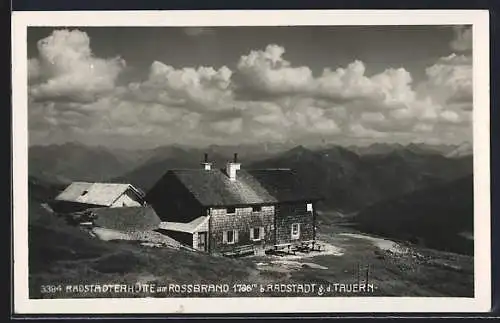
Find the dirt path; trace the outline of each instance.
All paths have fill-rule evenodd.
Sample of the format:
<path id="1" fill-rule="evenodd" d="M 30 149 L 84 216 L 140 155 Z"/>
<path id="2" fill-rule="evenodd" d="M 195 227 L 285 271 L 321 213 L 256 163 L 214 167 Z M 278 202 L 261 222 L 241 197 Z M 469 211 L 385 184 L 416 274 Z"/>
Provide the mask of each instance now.
<path id="1" fill-rule="evenodd" d="M 407 247 L 404 247 L 393 241 L 387 239 L 379 238 L 363 234 L 349 233 L 340 233 L 341 236 L 346 236 L 358 239 L 363 239 L 371 242 L 377 247 L 382 250 L 390 252 L 396 254 L 406 254 L 411 250 Z"/>
<path id="2" fill-rule="evenodd" d="M 473 296 L 473 274 L 470 269 L 474 260 L 470 257 L 404 245 L 391 240 L 373 236 L 350 229 L 344 230 L 336 226 L 330 233 L 324 231 L 319 235 L 320 243 L 325 246 L 325 252 L 298 253 L 294 255 L 276 256 L 267 256 L 254 259 L 257 268 L 263 276 L 268 276 L 291 282 L 314 282 L 322 284 L 350 284 L 368 281 L 376 286 L 372 296 Z"/>

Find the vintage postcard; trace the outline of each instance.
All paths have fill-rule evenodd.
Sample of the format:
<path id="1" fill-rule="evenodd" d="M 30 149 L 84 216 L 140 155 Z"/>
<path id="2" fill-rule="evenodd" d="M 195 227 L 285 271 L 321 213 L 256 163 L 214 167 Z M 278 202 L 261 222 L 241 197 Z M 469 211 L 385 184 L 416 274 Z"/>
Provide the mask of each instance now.
<path id="1" fill-rule="evenodd" d="M 490 310 L 489 20 L 488 11 L 235 11 L 13 12 L 13 185 L 14 305 L 16 313 L 192 313 L 477 312 Z"/>

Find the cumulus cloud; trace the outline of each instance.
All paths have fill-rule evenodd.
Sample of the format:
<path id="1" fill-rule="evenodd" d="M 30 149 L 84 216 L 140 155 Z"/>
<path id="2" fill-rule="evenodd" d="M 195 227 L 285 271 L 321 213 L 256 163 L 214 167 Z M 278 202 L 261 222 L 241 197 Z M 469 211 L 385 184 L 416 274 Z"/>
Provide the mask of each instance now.
<path id="1" fill-rule="evenodd" d="M 431 138 L 455 131 L 462 133 L 470 124 L 472 101 L 472 63 L 469 55 L 453 54 L 441 58 L 425 70 L 427 79 L 414 85 L 412 75 L 403 67 L 390 68 L 369 76 L 364 62 L 356 59 L 342 67 L 325 68 L 315 76 L 309 66 L 295 66 L 285 58 L 285 48 L 272 43 L 263 49 L 255 49 L 241 56 L 233 71 L 228 67 L 199 66 L 178 68 L 159 61 L 152 62 L 147 77 L 120 86 L 116 86 L 116 79 L 126 64 L 121 58 L 99 58 L 92 53 L 89 36 L 82 31 L 58 30 L 38 43 L 39 55 L 28 61 L 30 131 L 45 140 L 49 133 L 58 138 L 96 138 L 128 138 L 125 140 L 167 144 L 181 140 L 187 143 L 232 143 L 324 139 L 383 140 L 405 136 L 416 138 Z M 193 37 L 197 33 L 188 27 Z"/>
<path id="2" fill-rule="evenodd" d="M 140 83 L 130 83 L 129 88 L 131 97 L 146 102 L 156 102 L 161 104 L 183 106 L 195 109 L 212 109 L 217 110 L 232 109 L 231 100 L 232 102 L 231 78 L 232 72 L 228 67 L 224 66 L 217 70 L 211 67 L 206 67 L 175 69 L 171 66 L 155 61 L 151 65 L 148 79 Z"/>
<path id="3" fill-rule="evenodd" d="M 309 105 L 299 105 L 291 109 L 286 110 L 284 113 L 290 123 L 289 128 L 291 127 L 292 132 L 298 131 L 300 133 L 310 133 L 324 135 L 332 135 L 337 134 L 341 131 L 334 119 L 326 117 L 324 109 Z"/>
<path id="4" fill-rule="evenodd" d="M 443 105 L 448 105 L 451 109 L 456 103 L 458 108 L 465 106 L 471 106 L 473 98 L 473 88 L 472 63 L 470 57 L 459 55 L 453 53 L 446 57 L 441 58 L 437 63 L 431 66 L 426 69 L 427 80 L 423 85 L 422 91 L 427 95 L 432 96 L 435 101 Z"/>
<path id="5" fill-rule="evenodd" d="M 413 128 L 414 131 L 419 132 L 428 133 L 433 131 L 434 127 L 434 125 L 433 124 L 421 123 L 416 123 Z"/>
<path id="6" fill-rule="evenodd" d="M 91 103 L 77 103 L 69 108 L 66 103 L 56 102 L 33 102 L 29 109 L 30 130 L 44 130 L 58 135 L 62 129 L 66 131 L 67 139 L 75 137 L 79 140 L 87 141 L 93 140 L 99 144 L 99 140 L 107 140 L 113 137 L 119 137 L 122 143 L 127 143 L 135 138 L 139 138 L 143 141 L 156 143 L 160 142 L 171 143 L 180 135 L 187 140 L 199 140 L 201 134 L 195 130 L 199 127 L 202 116 L 198 113 L 175 108 L 171 108 L 153 103 L 140 103 L 124 100 L 119 97 L 106 97 Z"/>
<path id="7" fill-rule="evenodd" d="M 78 101 L 89 102 L 114 89 L 116 79 L 125 66 L 125 61 L 119 57 L 107 59 L 98 58 L 93 55 L 90 46 L 90 39 L 86 33 L 76 30 L 56 30 L 49 36 L 37 42 L 38 57 L 30 59 L 28 63 L 28 75 L 31 85 L 29 90 L 30 97 L 36 100 L 55 100 L 60 99 L 70 101 Z"/>
<path id="8" fill-rule="evenodd" d="M 242 131 L 242 122 L 243 124 L 242 118 L 234 118 L 236 119 L 228 120 L 224 120 L 213 122 L 211 125 L 212 128 L 218 132 L 225 134 L 232 135 Z"/>
<path id="9" fill-rule="evenodd" d="M 290 63 L 282 57 L 285 51 L 283 47 L 273 44 L 266 46 L 265 50 L 253 50 L 247 55 L 242 56 L 237 64 L 239 87 L 242 88 L 242 92 L 248 91 L 260 94 L 290 94 L 302 92 L 311 85 L 312 77 L 312 71 L 307 67 L 292 67 Z"/>
<path id="10" fill-rule="evenodd" d="M 470 26 L 456 26 L 453 28 L 454 34 L 454 38 L 450 43 L 452 50 L 457 51 L 467 51 L 472 50 L 472 27 Z"/>
<path id="11" fill-rule="evenodd" d="M 247 55 L 243 55 L 240 59 L 237 66 L 236 81 L 240 92 L 254 92 L 278 96 L 290 94 L 322 97 L 338 102 L 358 99 L 383 101 L 387 102 L 412 100 L 414 95 L 410 85 L 412 81 L 410 73 L 403 68 L 393 69 L 388 69 L 381 73 L 370 77 L 365 75 L 366 69 L 364 62 L 356 60 L 346 66 L 335 69 L 325 68 L 320 76 L 315 78 L 310 68 L 305 66 L 293 67 L 290 62 L 282 58 L 286 50 L 282 47 L 271 43 L 263 50 L 253 50 Z"/>
<path id="12" fill-rule="evenodd" d="M 440 117 L 445 121 L 453 123 L 458 123 L 462 120 L 460 120 L 460 116 L 455 112 L 453 111 L 447 110 L 440 113 Z"/>
<path id="13" fill-rule="evenodd" d="M 340 133 L 360 138 L 382 138 L 395 133 L 412 133 L 433 132 L 435 123 L 459 124 L 464 119 L 459 112 L 455 112 L 450 101 L 467 102 L 471 100 L 471 61 L 468 56 L 453 54 L 440 59 L 426 70 L 427 80 L 422 84 L 414 85 L 411 74 L 404 68 L 389 68 L 375 75 L 367 75 L 364 62 L 356 60 L 346 66 L 335 69 L 325 68 L 319 76 L 314 77 L 309 67 L 295 67 L 288 61 L 284 59 L 285 48 L 275 45 L 269 45 L 263 50 L 255 50 L 241 57 L 235 76 L 236 87 L 239 93 L 247 92 L 260 95 L 264 102 L 274 101 L 277 105 L 265 104 L 255 111 L 259 111 L 254 120 L 277 129 L 293 129 L 302 134 L 335 135 Z"/>
<path id="14" fill-rule="evenodd" d="M 388 133 L 382 132 L 377 131 L 372 129 L 366 128 L 362 125 L 359 123 L 354 123 L 349 126 L 349 130 L 350 134 L 354 137 L 361 138 L 384 138 L 388 136 Z"/>
<path id="15" fill-rule="evenodd" d="M 363 112 L 361 115 L 361 120 L 365 122 L 372 123 L 376 123 L 383 122 L 387 119 L 386 118 L 383 113 L 379 112 Z"/>
<path id="16" fill-rule="evenodd" d="M 314 106 L 314 100 L 308 99 L 284 98 L 274 102 L 267 102 L 257 101 L 249 102 L 242 112 L 243 117 L 247 122 L 249 130 L 261 137 L 268 134 L 271 138 L 286 138 L 290 139 L 311 136 L 329 136 L 339 134 L 341 130 L 334 116 L 325 109 Z"/>

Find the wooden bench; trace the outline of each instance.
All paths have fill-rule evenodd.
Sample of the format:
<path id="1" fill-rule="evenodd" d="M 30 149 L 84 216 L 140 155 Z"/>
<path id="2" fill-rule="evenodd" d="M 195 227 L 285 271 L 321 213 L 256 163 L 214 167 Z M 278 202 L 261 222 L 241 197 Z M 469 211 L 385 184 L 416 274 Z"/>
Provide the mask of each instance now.
<path id="1" fill-rule="evenodd" d="M 274 249 L 276 252 L 281 250 L 283 249 L 287 249 L 287 252 L 291 254 L 295 254 L 296 251 L 292 249 L 292 243 L 285 243 L 281 244 L 278 244 L 274 245 Z"/>
<path id="2" fill-rule="evenodd" d="M 316 242 L 318 241 L 312 240 L 309 240 L 305 241 L 301 241 L 301 243 L 299 247 L 302 251 L 303 250 L 307 252 L 312 251 L 320 251 L 321 249 L 321 245 Z M 317 246 L 317 250 L 316 248 Z"/>
<path id="3" fill-rule="evenodd" d="M 236 246 L 230 250 L 223 252 L 222 253 L 223 256 L 230 257 L 235 257 L 253 254 L 255 253 L 253 245 L 244 245 L 242 246 Z"/>
<path id="4" fill-rule="evenodd" d="M 310 250 L 315 251 L 321 251 L 321 244 L 320 244 L 315 241 L 312 244 L 312 249 Z M 317 246 L 317 250 L 316 248 Z"/>

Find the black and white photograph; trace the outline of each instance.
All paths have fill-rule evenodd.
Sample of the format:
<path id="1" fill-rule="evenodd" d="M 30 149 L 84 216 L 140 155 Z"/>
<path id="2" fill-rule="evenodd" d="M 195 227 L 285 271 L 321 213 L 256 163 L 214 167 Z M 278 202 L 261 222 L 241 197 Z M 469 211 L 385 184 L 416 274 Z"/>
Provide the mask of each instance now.
<path id="1" fill-rule="evenodd" d="M 421 311 L 428 305 L 458 310 L 484 309 L 489 301 L 489 140 L 488 37 L 477 30 L 488 30 L 487 13 L 477 12 L 443 15 L 400 13 L 399 17 L 373 13 L 374 23 L 369 23 L 371 15 L 296 13 L 274 22 L 277 13 L 241 13 L 241 17 L 181 13 L 188 23 L 171 18 L 118 19 L 115 25 L 103 14 L 39 15 L 39 20 L 24 17 L 22 30 L 14 29 L 14 78 L 22 84 L 14 87 L 14 149 L 15 181 L 14 226 L 16 269 L 23 299 L 53 302 L 70 299 L 75 304 L 89 298 L 107 308 L 106 299 L 166 301 L 183 311 L 237 311 L 217 304 L 247 304 L 242 311 L 252 311 L 251 301 L 276 305 L 264 311 L 278 311 L 281 300 L 288 311 L 309 306 L 314 311 L 340 310 L 344 300 L 348 311 L 375 300 L 365 309 L 389 308 L 401 300 L 411 302 L 399 308 Z M 304 17 L 319 23 L 294 23 L 291 17 Z M 193 310 L 188 301 L 202 302 L 211 301 Z M 51 311 L 69 311 L 51 303 Z"/>

